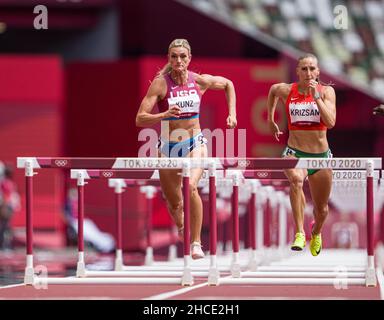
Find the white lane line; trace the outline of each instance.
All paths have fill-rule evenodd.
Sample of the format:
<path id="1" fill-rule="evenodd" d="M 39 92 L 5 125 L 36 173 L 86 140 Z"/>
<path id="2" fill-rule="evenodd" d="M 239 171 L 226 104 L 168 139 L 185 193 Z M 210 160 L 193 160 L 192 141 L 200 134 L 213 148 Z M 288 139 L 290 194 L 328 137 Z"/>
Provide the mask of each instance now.
<path id="1" fill-rule="evenodd" d="M 141 299 L 144 300 L 163 300 L 171 298 L 175 296 L 180 295 L 193 290 L 203 287 L 208 285 L 208 282 L 204 282 L 204 283 L 199 284 L 188 287 L 183 288 L 168 292 L 163 293 L 145 298 Z"/>
<path id="2" fill-rule="evenodd" d="M 384 300 L 384 278 L 383 271 L 381 267 L 377 267 L 376 269 L 377 279 L 380 291 L 381 300 Z"/>
<path id="3" fill-rule="evenodd" d="M 22 286 L 26 285 L 23 283 L 19 283 L 21 284 L 15 284 L 3 286 L 0 286 L 0 289 L 4 289 L 16 287 Z"/>

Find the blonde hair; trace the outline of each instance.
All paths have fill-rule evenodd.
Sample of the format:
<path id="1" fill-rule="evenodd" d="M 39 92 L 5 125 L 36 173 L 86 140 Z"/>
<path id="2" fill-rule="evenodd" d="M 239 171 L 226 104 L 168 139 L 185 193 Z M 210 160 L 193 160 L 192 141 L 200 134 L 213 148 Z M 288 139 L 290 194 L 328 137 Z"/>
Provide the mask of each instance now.
<path id="1" fill-rule="evenodd" d="M 176 47 L 182 47 L 186 48 L 189 52 L 190 55 L 191 53 L 191 47 L 187 39 L 174 39 L 170 44 L 168 48 L 168 54 L 170 50 L 170 49 Z M 162 76 L 170 72 L 171 70 L 171 66 L 169 62 L 168 63 L 164 65 L 164 66 L 156 75 L 156 77 Z"/>
<path id="2" fill-rule="evenodd" d="M 186 48 L 189 52 L 191 55 L 191 48 L 189 43 L 188 40 L 184 39 L 174 39 L 170 44 L 168 48 L 168 52 L 171 48 L 178 47 L 182 47 Z"/>

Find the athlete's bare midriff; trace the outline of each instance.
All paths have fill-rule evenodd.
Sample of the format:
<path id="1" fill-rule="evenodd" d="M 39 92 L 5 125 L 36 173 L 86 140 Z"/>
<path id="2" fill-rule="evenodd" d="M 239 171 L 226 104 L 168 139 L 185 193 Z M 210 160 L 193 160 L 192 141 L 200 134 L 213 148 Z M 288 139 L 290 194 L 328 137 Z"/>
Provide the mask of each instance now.
<path id="1" fill-rule="evenodd" d="M 309 153 L 321 153 L 326 152 L 329 148 L 327 137 L 327 130 L 289 130 L 289 136 L 287 144 L 291 147 L 298 150 Z M 292 84 L 289 84 L 286 88 L 285 92 L 282 97 L 285 105 L 290 91 L 292 88 Z"/>
<path id="2" fill-rule="evenodd" d="M 167 141 L 176 142 L 180 142 L 186 140 L 195 136 L 201 132 L 200 122 L 198 118 L 193 119 L 186 119 L 178 120 L 162 121 L 161 126 L 161 137 Z"/>
<path id="3" fill-rule="evenodd" d="M 301 151 L 309 153 L 322 153 L 328 151 L 329 147 L 326 134 L 327 130 L 316 131 L 318 130 L 289 130 L 288 146 Z"/>

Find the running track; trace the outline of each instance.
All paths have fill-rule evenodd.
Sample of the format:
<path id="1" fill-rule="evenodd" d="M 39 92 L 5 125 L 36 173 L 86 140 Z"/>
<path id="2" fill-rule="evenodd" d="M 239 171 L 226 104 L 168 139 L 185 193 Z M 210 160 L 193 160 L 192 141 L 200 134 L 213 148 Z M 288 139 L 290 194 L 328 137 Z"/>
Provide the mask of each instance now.
<path id="1" fill-rule="evenodd" d="M 88 300 L 97 299 L 108 300 L 112 299 L 121 300 L 221 300 L 282 300 L 289 299 L 312 300 L 356 299 L 361 300 L 384 300 L 384 283 L 382 270 L 377 269 L 378 285 L 374 287 L 367 287 L 360 285 L 339 286 L 329 285 L 232 285 L 207 286 L 206 278 L 195 278 L 195 284 L 189 287 L 184 287 L 177 285 L 158 285 L 154 284 L 146 285 L 54 285 L 50 284 L 47 289 L 36 289 L 32 286 L 21 284 L 8 285 L 0 288 L 0 299 L 16 299 L 27 300 L 31 299 L 70 300 L 84 299 Z M 327 267 L 334 268 L 338 266 L 351 267 L 363 267 L 366 263 L 366 250 L 324 250 L 320 256 L 312 257 L 308 249 L 303 252 L 297 253 L 285 252 L 286 257 L 278 261 L 273 261 L 263 266 L 264 270 L 274 266 L 287 268 L 298 267 L 316 267 L 320 268 Z M 218 260 L 218 266 L 224 266 L 230 262 L 230 256 L 225 255 Z M 194 261 L 192 265 L 209 265 L 209 257 L 199 261 Z M 169 265 L 181 265 L 183 261 L 166 262 Z M 228 277 L 229 275 L 222 272 L 220 277 Z M 246 257 L 244 252 L 242 258 Z"/>

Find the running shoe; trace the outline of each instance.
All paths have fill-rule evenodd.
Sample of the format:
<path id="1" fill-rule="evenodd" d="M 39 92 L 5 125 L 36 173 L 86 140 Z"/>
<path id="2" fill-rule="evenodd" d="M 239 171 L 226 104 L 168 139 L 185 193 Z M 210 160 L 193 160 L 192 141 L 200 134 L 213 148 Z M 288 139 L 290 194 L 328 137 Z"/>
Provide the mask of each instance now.
<path id="1" fill-rule="evenodd" d="M 321 234 L 312 234 L 310 242 L 310 250 L 312 255 L 315 256 L 319 255 L 321 251 L 322 247 L 322 241 Z"/>
<path id="2" fill-rule="evenodd" d="M 195 259 L 200 259 L 204 258 L 205 255 L 202 249 L 201 243 L 197 242 L 193 242 L 191 245 L 191 253 L 192 259 L 197 260 Z"/>
<path id="3" fill-rule="evenodd" d="M 306 244 L 305 234 L 300 232 L 299 232 L 295 234 L 295 239 L 292 245 L 291 246 L 291 250 L 298 251 L 302 251 L 304 248 Z"/>
<path id="4" fill-rule="evenodd" d="M 321 233 L 316 235 L 314 233 L 313 235 L 313 230 L 315 222 L 314 220 L 313 220 L 310 225 L 311 231 L 310 250 L 312 255 L 315 256 L 319 255 L 321 251 L 322 247 L 322 242 Z"/>

